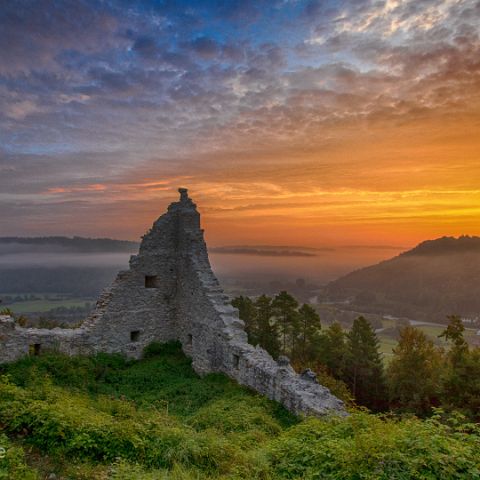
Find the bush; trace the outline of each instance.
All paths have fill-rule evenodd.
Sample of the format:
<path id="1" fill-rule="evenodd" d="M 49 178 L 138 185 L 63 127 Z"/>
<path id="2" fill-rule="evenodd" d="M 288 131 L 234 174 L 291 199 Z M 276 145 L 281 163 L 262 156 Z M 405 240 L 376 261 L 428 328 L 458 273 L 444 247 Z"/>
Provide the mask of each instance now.
<path id="1" fill-rule="evenodd" d="M 358 479 L 373 480 L 476 479 L 480 478 L 480 436 L 476 433 L 465 433 L 465 427 L 471 428 L 458 422 L 455 426 L 442 425 L 436 417 L 423 421 L 413 417 L 401 420 L 377 416 L 365 413 L 356 413 L 345 419 L 331 418 L 325 421 L 309 419 L 296 426 L 273 443 L 270 450 L 270 459 L 274 478 L 285 479 Z"/>
<path id="2" fill-rule="evenodd" d="M 40 478 L 36 471 L 27 466 L 23 449 L 20 447 L 12 445 L 5 434 L 0 433 L 0 480 L 36 480 Z"/>
<path id="3" fill-rule="evenodd" d="M 102 397 L 94 400 L 87 396 L 70 393 L 45 381 L 37 388 L 27 390 L 12 384 L 4 376 L 0 384 L 0 423 L 5 424 L 8 432 L 26 434 L 25 441 L 50 453 L 73 458 L 107 462 L 112 462 L 117 458 L 123 458 L 132 462 L 140 462 L 149 467 L 171 467 L 176 463 L 195 466 L 205 470 L 224 470 L 235 456 L 235 449 L 226 443 L 224 439 L 208 432 L 200 433 L 179 424 L 165 413 L 156 410 L 139 411 L 130 402 Z"/>
<path id="4" fill-rule="evenodd" d="M 158 342 L 153 342 L 144 348 L 143 353 L 143 358 L 147 359 L 155 357 L 176 354 L 180 353 L 182 347 L 180 342 L 175 341 L 171 341 L 163 344 Z"/>
<path id="5" fill-rule="evenodd" d="M 72 358 L 54 354 L 25 359 L 2 368 L 6 375 L 0 376 L 0 423 L 8 434 L 16 436 L 13 447 L 3 435 L 0 441 L 7 444 L 8 463 L 4 458 L 0 464 L 0 480 L 37 479 L 35 471 L 27 467 L 21 446 L 26 446 L 37 455 L 47 459 L 45 473 L 54 470 L 65 478 L 83 480 L 111 478 L 115 480 L 185 480 L 215 478 L 264 480 L 281 479 L 403 480 L 412 479 L 480 479 L 480 436 L 477 425 L 466 424 L 462 416 L 446 417 L 442 412 L 426 422 L 412 417 L 399 418 L 376 416 L 359 411 L 346 418 L 309 419 L 301 420 L 288 413 L 283 407 L 238 385 L 223 375 L 215 374 L 198 377 L 176 343 L 163 346 L 154 346 L 145 360 L 129 361 L 118 355 L 102 355 Z M 45 479 L 41 466 L 35 463 Z"/>

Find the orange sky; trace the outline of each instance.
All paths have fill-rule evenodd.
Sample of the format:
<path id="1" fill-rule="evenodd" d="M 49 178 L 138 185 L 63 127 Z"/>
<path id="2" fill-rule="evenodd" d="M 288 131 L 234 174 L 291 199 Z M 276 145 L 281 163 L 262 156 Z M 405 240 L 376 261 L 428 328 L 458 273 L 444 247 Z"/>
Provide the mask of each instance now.
<path id="1" fill-rule="evenodd" d="M 188 164 L 189 171 L 180 171 L 175 175 L 163 176 L 152 174 L 156 169 L 155 161 L 148 162 L 137 172 L 129 172 L 115 181 L 74 187 L 56 187 L 44 193 L 51 199 L 87 199 L 85 213 L 92 214 L 91 203 L 102 215 L 93 222 L 79 211 L 78 223 L 64 223 L 57 218 L 55 228 L 57 233 L 86 234 L 96 236 L 110 235 L 125 238 L 138 238 L 171 201 L 177 199 L 177 186 L 186 186 L 200 210 L 207 238 L 211 245 L 257 244 L 318 246 L 358 244 L 412 246 L 422 240 L 447 235 L 480 235 L 480 134 L 480 119 L 472 116 L 462 124 L 452 120 L 429 118 L 389 128 L 380 125 L 356 130 L 352 127 L 343 136 L 341 131 L 326 145 L 316 145 L 314 139 L 308 147 L 294 146 L 278 150 L 265 148 L 254 151 L 217 152 L 208 158 L 202 154 L 198 156 L 198 164 Z M 69 220 L 71 212 L 65 210 L 64 218 Z"/>
<path id="2" fill-rule="evenodd" d="M 425 239 L 448 235 L 480 235 L 480 136 L 475 135 L 480 129 L 479 119 L 471 118 L 464 124 L 446 120 L 426 119 L 389 129 L 379 126 L 352 132 L 344 139 L 341 134 L 329 145 L 311 145 L 303 150 L 295 147 L 279 151 L 217 153 L 208 160 L 200 157 L 200 165 L 171 179 L 153 176 L 136 179 L 133 183 L 106 184 L 102 187 L 92 185 L 87 187 L 99 203 L 127 199 L 126 210 L 109 212 L 109 216 L 102 220 L 100 231 L 92 229 L 91 233 L 115 234 L 132 239 L 132 233 L 141 233 L 177 194 L 176 186 L 186 186 L 201 211 L 207 239 L 213 245 L 258 244 L 280 244 L 312 246 L 361 244 L 411 246 Z M 129 219 L 119 230 L 122 218 Z M 155 168 L 148 164 L 145 169 Z"/>
<path id="3" fill-rule="evenodd" d="M 137 239 L 177 196 L 176 188 L 187 187 L 200 210 L 209 245 L 265 244 L 310 246 L 363 244 L 409 247 L 423 240 L 445 235 L 480 234 L 480 8 L 477 1 L 368 1 L 337 2 L 280 2 L 244 10 L 241 21 L 231 12 L 217 12 L 191 5 L 188 14 L 197 15 L 198 24 L 185 22 L 181 5 L 161 14 L 187 39 L 180 44 L 160 21 L 159 13 L 143 9 L 133 16 L 119 9 L 77 13 L 88 20 L 82 30 L 65 24 L 71 16 L 53 14 L 38 26 L 33 18 L 23 20 L 33 29 L 4 29 L 10 44 L 16 45 L 16 57 L 0 64 L 0 92 L 5 100 L 0 132 L 1 231 L 3 235 L 67 234 Z M 28 37 L 45 28 L 45 32 L 35 45 L 38 53 L 33 58 Z"/>

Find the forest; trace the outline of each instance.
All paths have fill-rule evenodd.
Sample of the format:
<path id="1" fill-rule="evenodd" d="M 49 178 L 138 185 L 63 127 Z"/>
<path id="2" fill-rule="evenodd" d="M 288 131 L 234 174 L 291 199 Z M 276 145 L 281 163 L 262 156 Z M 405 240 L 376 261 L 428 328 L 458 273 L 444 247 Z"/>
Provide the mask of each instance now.
<path id="1" fill-rule="evenodd" d="M 309 368 L 318 374 L 319 380 L 330 388 L 340 398 L 377 412 L 408 412 L 424 417 L 430 415 L 439 407 L 449 411 L 460 411 L 476 422 L 480 419 L 480 349 L 469 346 L 464 337 L 464 326 L 459 316 L 453 315 L 448 316 L 445 328 L 440 335 L 446 342 L 446 347 L 437 345 L 420 330 L 407 324 L 400 329 L 398 343 L 393 349 L 393 354 L 386 363 L 379 350 L 379 341 L 371 323 L 363 316 L 356 318 L 350 330 L 345 332 L 337 321 L 323 330 L 320 317 L 314 308 L 307 304 L 300 305 L 296 299 L 285 290 L 273 297 L 264 295 L 254 298 L 243 296 L 236 297 L 232 303 L 239 309 L 240 317 L 243 321 L 251 344 L 263 346 L 275 359 L 280 355 L 287 355 L 298 372 Z"/>

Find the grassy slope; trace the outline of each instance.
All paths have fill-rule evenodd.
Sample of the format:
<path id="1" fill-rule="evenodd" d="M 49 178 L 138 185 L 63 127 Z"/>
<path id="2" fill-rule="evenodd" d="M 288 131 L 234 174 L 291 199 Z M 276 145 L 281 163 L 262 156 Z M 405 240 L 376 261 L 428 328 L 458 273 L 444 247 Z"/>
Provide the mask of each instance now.
<path id="1" fill-rule="evenodd" d="M 59 478 L 82 479 L 184 479 L 203 478 L 288 479 L 299 478 L 352 479 L 480 478 L 480 436 L 443 426 L 436 421 L 421 422 L 415 419 L 396 421 L 358 412 L 346 419 L 309 420 L 299 421 L 278 405 L 239 386 L 222 375 L 197 376 L 177 344 L 152 347 L 147 358 L 138 362 L 128 362 L 118 356 L 104 355 L 88 358 L 71 358 L 53 355 L 25 359 L 3 368 L 5 374 L 0 383 L 0 426 L 10 438 L 0 436 L 0 445 L 7 449 L 7 458 L 0 459 L 0 478 L 13 480 L 45 478 L 53 471 Z M 32 468 L 25 466 L 24 451 Z"/>

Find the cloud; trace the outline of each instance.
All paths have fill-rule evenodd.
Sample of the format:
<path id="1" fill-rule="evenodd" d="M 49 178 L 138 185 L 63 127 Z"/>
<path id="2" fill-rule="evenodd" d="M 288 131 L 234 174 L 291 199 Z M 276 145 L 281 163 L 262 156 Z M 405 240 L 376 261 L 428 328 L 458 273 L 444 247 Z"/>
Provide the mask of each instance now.
<path id="1" fill-rule="evenodd" d="M 54 9 L 48 0 L 22 0 L 4 3 L 0 12 L 0 50 L 2 54 L 2 60 L 0 64 L 0 72 L 6 73 L 25 72 L 36 69 L 55 67 L 55 56 L 62 50 L 73 48 L 93 52 L 109 46 L 112 40 L 111 34 L 115 31 L 117 23 L 115 18 L 106 8 L 94 8 L 94 2 L 65 0 L 57 3 Z"/>
<path id="2" fill-rule="evenodd" d="M 191 46 L 194 52 L 204 58 L 213 58 L 217 55 L 219 51 L 219 47 L 217 43 L 209 37 L 202 36 L 195 39 L 191 42 Z"/>
<path id="3" fill-rule="evenodd" d="M 1 228 L 61 228 L 69 208 L 82 220 L 77 227 L 92 231 L 103 215 L 105 228 L 114 228 L 115 208 L 131 211 L 130 225 L 117 228 L 132 231 L 174 197 L 176 182 L 189 183 L 199 197 L 208 219 L 227 222 L 232 214 L 248 225 L 266 218 L 276 233 L 292 215 L 326 230 L 339 219 L 347 223 L 399 217 L 434 217 L 450 200 L 449 191 L 461 192 L 455 209 L 470 218 L 473 214 L 465 205 L 477 199 L 472 179 L 478 178 L 478 141 L 474 140 L 480 112 L 480 43 L 478 29 L 480 7 L 477 1 L 333 2 L 280 1 L 250 2 L 119 2 L 61 1 L 56 2 L 10 1 L 0 12 L 0 178 L 2 206 Z"/>
<path id="4" fill-rule="evenodd" d="M 4 113 L 6 116 L 15 120 L 23 120 L 28 116 L 33 113 L 40 112 L 41 108 L 33 101 L 29 100 L 22 101 L 11 102 Z"/>
<path id="5" fill-rule="evenodd" d="M 292 248 L 278 247 L 278 250 L 274 247 L 265 248 L 260 247 L 240 246 L 237 247 L 233 246 L 213 247 L 209 248 L 209 253 L 235 255 L 247 255 L 271 257 L 314 257 L 317 255 L 309 251 L 304 251 Z"/>
<path id="6" fill-rule="evenodd" d="M 132 47 L 133 50 L 142 56 L 149 58 L 156 56 L 158 52 L 158 46 L 154 38 L 150 36 L 143 35 L 138 37 L 135 41 Z"/>

